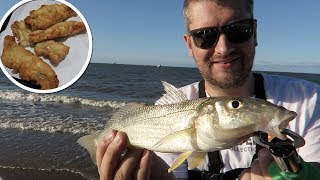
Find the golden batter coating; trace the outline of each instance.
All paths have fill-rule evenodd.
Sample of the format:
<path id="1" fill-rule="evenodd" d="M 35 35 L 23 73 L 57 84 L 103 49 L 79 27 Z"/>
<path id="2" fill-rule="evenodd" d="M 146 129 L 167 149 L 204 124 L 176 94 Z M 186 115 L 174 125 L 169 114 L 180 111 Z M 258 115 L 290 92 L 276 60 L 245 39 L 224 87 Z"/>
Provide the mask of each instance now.
<path id="1" fill-rule="evenodd" d="M 56 24 L 45 30 L 40 30 L 34 31 L 29 34 L 29 41 L 32 43 L 36 43 L 57 38 L 73 35 L 83 32 L 87 29 L 86 28 L 83 22 L 73 21 L 65 21 Z"/>
<path id="2" fill-rule="evenodd" d="M 35 48 L 35 52 L 38 56 L 42 55 L 48 58 L 52 63 L 56 65 L 60 63 L 66 56 L 69 52 L 69 47 L 60 42 L 57 42 L 53 40 L 51 40 L 42 42 L 36 44 Z"/>
<path id="3" fill-rule="evenodd" d="M 19 73 L 20 78 L 28 81 L 32 81 L 41 86 L 41 89 L 52 89 L 58 87 L 59 81 L 55 72 L 50 66 L 37 56 L 23 47 L 19 45 L 15 42 L 15 37 L 13 36 L 7 35 L 4 40 L 4 44 L 3 51 L 1 57 L 2 62 L 7 68 L 13 69 L 13 73 Z"/>
<path id="4" fill-rule="evenodd" d="M 30 25 L 32 30 L 43 30 L 48 28 L 55 24 L 66 20 L 71 17 L 76 16 L 77 16 L 77 13 L 72 10 L 71 8 L 64 4 L 53 4 L 51 5 L 42 5 L 39 9 L 30 11 L 30 15 L 28 16 L 24 19 L 27 24 Z"/>
<path id="5" fill-rule="evenodd" d="M 16 21 L 11 25 L 11 29 L 13 33 L 14 36 L 17 37 L 19 43 L 18 44 L 24 47 L 30 46 L 29 37 L 30 32 L 31 34 L 31 30 L 29 26 L 25 24 L 26 23 L 22 20 L 20 21 Z"/>

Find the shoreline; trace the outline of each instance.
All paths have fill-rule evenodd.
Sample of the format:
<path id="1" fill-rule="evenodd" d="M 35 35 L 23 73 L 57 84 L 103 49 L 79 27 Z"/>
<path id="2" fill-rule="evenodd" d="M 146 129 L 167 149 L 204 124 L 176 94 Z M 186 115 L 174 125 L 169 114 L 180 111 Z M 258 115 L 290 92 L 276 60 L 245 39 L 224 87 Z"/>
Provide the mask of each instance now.
<path id="1" fill-rule="evenodd" d="M 59 179 L 60 180 L 87 180 L 86 178 L 81 175 L 80 174 L 65 170 L 43 170 L 33 169 L 13 168 L 8 168 L 0 167 L 0 180 L 34 180 L 38 179 L 55 180 Z"/>

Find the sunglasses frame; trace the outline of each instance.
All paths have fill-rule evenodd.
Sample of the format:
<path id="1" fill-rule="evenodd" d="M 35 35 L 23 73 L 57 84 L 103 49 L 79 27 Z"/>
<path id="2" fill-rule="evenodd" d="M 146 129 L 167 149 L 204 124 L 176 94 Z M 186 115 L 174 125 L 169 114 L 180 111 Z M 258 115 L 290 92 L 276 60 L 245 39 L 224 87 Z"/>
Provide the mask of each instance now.
<path id="1" fill-rule="evenodd" d="M 214 47 L 217 43 L 221 34 L 225 34 L 228 40 L 233 43 L 242 43 L 247 41 L 253 36 L 254 32 L 254 24 L 256 21 L 257 20 L 253 18 L 249 18 L 247 19 L 239 20 L 220 27 L 208 27 L 200 28 L 193 30 L 192 29 L 189 33 L 189 36 L 192 36 L 194 44 L 199 48 L 202 49 L 208 49 Z M 251 33 L 250 38 L 247 38 L 249 39 L 242 42 L 235 42 L 229 39 L 228 35 L 229 34 L 225 33 L 227 28 L 228 29 L 235 24 L 250 24 L 251 28 Z M 217 34 L 217 36 L 215 40 L 214 44 L 210 45 L 211 46 L 202 47 L 196 43 L 195 37 L 196 38 L 201 38 L 205 39 L 202 37 L 204 33 L 205 35 L 205 31 L 210 31 L 208 30 L 215 31 Z M 202 35 L 197 35 L 200 34 Z"/>

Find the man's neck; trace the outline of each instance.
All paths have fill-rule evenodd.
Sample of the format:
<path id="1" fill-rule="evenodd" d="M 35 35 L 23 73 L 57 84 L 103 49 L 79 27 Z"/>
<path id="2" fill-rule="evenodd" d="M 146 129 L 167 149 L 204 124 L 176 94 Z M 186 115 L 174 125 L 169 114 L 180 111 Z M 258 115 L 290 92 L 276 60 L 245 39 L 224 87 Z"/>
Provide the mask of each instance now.
<path id="1" fill-rule="evenodd" d="M 239 87 L 235 88 L 231 88 L 225 89 L 213 86 L 211 86 L 206 80 L 205 83 L 205 89 L 206 93 L 210 95 L 211 97 L 224 96 L 242 96 L 249 97 L 254 96 L 254 77 L 252 73 L 251 73 L 247 79 L 244 83 L 244 84 Z"/>

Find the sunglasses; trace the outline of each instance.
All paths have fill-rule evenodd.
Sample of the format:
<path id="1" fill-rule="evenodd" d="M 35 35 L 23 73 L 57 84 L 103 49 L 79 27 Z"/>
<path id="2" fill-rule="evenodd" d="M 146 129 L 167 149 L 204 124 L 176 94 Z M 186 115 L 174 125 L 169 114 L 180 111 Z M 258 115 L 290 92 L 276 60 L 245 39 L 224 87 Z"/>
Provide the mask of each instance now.
<path id="1" fill-rule="evenodd" d="M 253 27 L 255 20 L 253 19 L 244 19 L 246 20 L 242 20 L 235 22 L 229 24 L 221 27 L 208 27 L 197 29 L 190 31 L 190 36 L 192 36 L 195 44 L 198 48 L 204 49 L 208 49 L 213 47 L 216 45 L 219 38 L 222 33 L 224 33 L 229 41 L 236 44 L 245 42 L 249 40 L 252 36 L 253 34 Z"/>

